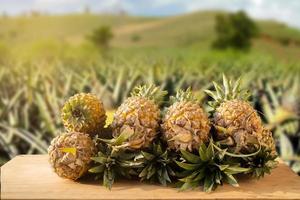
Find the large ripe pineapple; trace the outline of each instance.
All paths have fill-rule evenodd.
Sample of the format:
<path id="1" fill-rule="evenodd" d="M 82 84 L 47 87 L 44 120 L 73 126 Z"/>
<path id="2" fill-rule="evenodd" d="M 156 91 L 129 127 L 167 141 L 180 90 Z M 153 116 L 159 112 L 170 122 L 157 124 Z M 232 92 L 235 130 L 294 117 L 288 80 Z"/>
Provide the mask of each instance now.
<path id="1" fill-rule="evenodd" d="M 190 91 L 190 88 L 186 91 L 181 90 L 177 92 L 176 97 L 173 97 L 174 103 L 168 108 L 162 124 L 163 136 L 168 144 L 169 148 L 179 151 L 180 149 L 192 151 L 194 150 L 198 150 L 200 145 L 204 143 L 208 142 L 210 135 L 210 123 L 208 118 L 206 114 Z"/>
<path id="2" fill-rule="evenodd" d="M 156 136 L 158 132 L 160 120 L 160 110 L 158 105 L 161 101 L 166 92 L 162 91 L 157 87 L 151 85 L 149 86 L 141 86 L 134 88 L 133 92 L 131 93 L 131 97 L 125 100 L 115 113 L 113 121 L 111 126 L 113 130 L 113 136 L 116 138 L 121 134 L 125 132 L 130 133 L 126 142 L 122 145 L 130 149 L 137 149 L 149 147 L 151 143 Z"/>
<path id="3" fill-rule="evenodd" d="M 78 132 L 87 133 L 92 135 L 96 133 L 104 127 L 106 119 L 105 111 L 102 103 L 95 95 L 87 93 L 81 93 L 73 96 L 65 103 L 62 109 L 61 116 L 64 125 L 69 131 L 73 131 Z"/>
<path id="4" fill-rule="evenodd" d="M 62 177 L 70 179 L 75 180 L 79 178 L 87 172 L 91 159 L 96 153 L 96 148 L 94 143 L 88 134 L 81 133 L 77 132 L 72 132 L 68 133 L 63 133 L 62 135 L 58 136 L 52 140 L 51 144 L 48 149 L 49 159 L 50 163 L 57 174 Z"/>
<path id="5" fill-rule="evenodd" d="M 251 153 L 257 150 L 259 146 L 263 146 L 271 150 L 275 153 L 275 147 L 273 138 L 269 131 L 264 127 L 260 118 L 256 111 L 247 100 L 249 96 L 247 92 L 240 89 L 240 80 L 233 84 L 232 81 L 228 81 L 228 80 L 223 74 L 223 84 L 224 88 L 220 87 L 218 84 L 214 83 L 215 89 L 217 91 L 213 92 L 206 89 L 207 94 L 211 96 L 215 100 L 209 104 L 213 109 L 213 113 L 212 120 L 214 125 L 216 129 L 216 139 L 233 148 L 235 152 L 240 152 Z"/>

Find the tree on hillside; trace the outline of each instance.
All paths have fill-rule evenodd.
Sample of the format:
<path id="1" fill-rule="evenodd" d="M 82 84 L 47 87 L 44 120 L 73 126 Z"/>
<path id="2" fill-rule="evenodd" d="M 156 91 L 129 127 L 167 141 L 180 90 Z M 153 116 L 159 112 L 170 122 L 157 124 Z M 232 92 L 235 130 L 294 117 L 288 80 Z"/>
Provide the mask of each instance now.
<path id="1" fill-rule="evenodd" d="M 217 34 L 217 38 L 213 43 L 213 47 L 217 48 L 222 49 L 230 47 L 237 49 L 248 50 L 251 46 L 251 41 L 258 33 L 258 29 L 255 23 L 252 19 L 248 17 L 246 13 L 242 11 L 236 13 L 226 14 L 221 14 L 216 16 L 216 22 L 215 29 Z"/>
<path id="2" fill-rule="evenodd" d="M 107 50 L 109 48 L 109 44 L 112 38 L 113 38 L 113 34 L 110 27 L 108 26 L 101 26 L 93 31 L 88 37 L 88 38 L 95 46 L 101 50 Z"/>

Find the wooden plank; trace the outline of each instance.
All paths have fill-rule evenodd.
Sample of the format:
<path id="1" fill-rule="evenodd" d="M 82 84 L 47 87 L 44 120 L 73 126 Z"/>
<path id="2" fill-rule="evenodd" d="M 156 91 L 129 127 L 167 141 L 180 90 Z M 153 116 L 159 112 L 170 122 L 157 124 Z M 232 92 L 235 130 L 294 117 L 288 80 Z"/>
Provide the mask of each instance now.
<path id="1" fill-rule="evenodd" d="M 123 180 L 116 183 L 111 191 L 101 186 L 99 182 L 91 181 L 87 181 L 75 182 L 58 177 L 52 170 L 47 160 L 47 155 L 28 155 L 26 156 L 18 156 L 3 166 L 1 170 L 1 199 L 300 199 L 300 178 L 289 169 L 288 167 L 281 163 L 278 168 L 273 171 L 273 173 L 260 180 L 240 180 L 240 187 L 236 188 L 226 185 L 218 188 L 215 192 L 208 194 L 204 193 L 199 190 L 180 192 L 177 189 L 173 188 L 141 183 L 137 181 L 129 181 Z"/>

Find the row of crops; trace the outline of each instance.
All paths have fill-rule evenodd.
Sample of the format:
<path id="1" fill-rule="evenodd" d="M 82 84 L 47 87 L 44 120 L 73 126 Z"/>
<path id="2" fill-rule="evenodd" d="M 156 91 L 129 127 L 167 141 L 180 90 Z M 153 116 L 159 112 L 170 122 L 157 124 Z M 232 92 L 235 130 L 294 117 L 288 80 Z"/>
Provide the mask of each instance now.
<path id="1" fill-rule="evenodd" d="M 171 60 L 165 59 L 155 62 L 146 59 L 135 61 L 127 61 L 120 59 L 110 59 L 92 64 L 76 65 L 59 61 L 50 62 L 5 64 L 0 67 L 0 159 L 1 165 L 18 154 L 31 154 L 46 153 L 50 140 L 63 130 L 59 114 L 63 103 L 69 96 L 79 92 L 92 92 L 104 101 L 110 120 L 114 110 L 129 94 L 132 88 L 137 85 L 153 83 L 160 86 L 172 95 L 179 88 L 185 89 L 190 86 L 203 103 L 203 107 L 207 108 L 206 104 L 209 99 L 202 90 L 212 88 L 212 80 L 221 80 L 223 73 L 232 78 L 242 77 L 244 87 L 248 87 L 252 95 L 251 100 L 266 124 L 272 131 L 276 140 L 277 150 L 283 160 L 287 162 L 295 172 L 300 173 L 300 77 L 298 73 L 299 66 L 293 65 L 278 65 L 271 63 L 250 63 L 221 61 L 196 63 L 189 65 L 179 60 Z"/>

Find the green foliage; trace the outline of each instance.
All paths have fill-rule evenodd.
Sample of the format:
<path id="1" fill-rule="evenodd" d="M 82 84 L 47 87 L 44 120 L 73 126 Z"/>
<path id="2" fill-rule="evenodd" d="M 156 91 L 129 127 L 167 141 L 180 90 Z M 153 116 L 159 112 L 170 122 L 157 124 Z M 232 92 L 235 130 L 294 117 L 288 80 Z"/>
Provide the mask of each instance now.
<path id="1" fill-rule="evenodd" d="M 135 173 L 134 168 L 138 167 L 143 163 L 137 162 L 136 162 L 132 159 L 136 156 L 135 155 L 134 153 L 129 153 L 121 149 L 117 151 L 110 146 L 104 144 L 100 144 L 98 154 L 96 157 L 91 158 L 94 162 L 94 163 L 93 167 L 88 170 L 90 171 L 88 172 L 98 174 L 95 179 L 101 179 L 102 177 L 103 185 L 109 189 L 111 189 L 116 177 L 119 176 L 129 178 L 133 175 L 135 175 Z"/>
<path id="2" fill-rule="evenodd" d="M 137 42 L 141 40 L 141 37 L 139 35 L 135 34 L 131 36 L 131 40 L 134 42 Z"/>
<path id="3" fill-rule="evenodd" d="M 174 156 L 174 152 L 171 152 L 166 149 L 165 148 L 161 143 L 154 143 L 149 150 L 145 151 L 141 151 L 135 158 L 136 161 L 144 163 L 143 164 L 143 165 L 137 169 L 138 175 L 141 180 L 142 181 L 149 180 L 153 182 L 156 181 L 165 186 L 166 186 L 168 182 L 171 183 L 171 178 L 175 176 L 175 172 L 173 168 L 174 162 L 176 158 L 176 153 Z"/>
<path id="4" fill-rule="evenodd" d="M 178 90 L 175 96 L 171 96 L 170 99 L 170 100 L 172 103 L 177 102 L 186 101 L 197 102 L 199 101 L 192 92 L 190 86 L 186 91 L 179 89 L 181 90 Z"/>
<path id="5" fill-rule="evenodd" d="M 250 168 L 241 167 L 239 160 L 232 159 L 231 154 L 227 153 L 226 149 L 215 148 L 215 143 L 211 140 L 208 146 L 204 144 L 201 145 L 197 154 L 190 153 L 184 150 L 181 150 L 181 154 L 184 162 L 176 162 L 178 166 L 185 170 L 178 174 L 179 178 L 180 177 L 179 181 L 182 182 L 181 190 L 192 189 L 199 186 L 199 185 L 203 185 L 203 190 L 206 192 L 210 192 L 215 189 L 218 185 L 222 185 L 225 181 L 226 182 L 235 187 L 239 186 L 236 179 L 233 175 L 249 172 Z"/>
<path id="6" fill-rule="evenodd" d="M 221 86 L 215 82 L 213 82 L 214 87 L 215 91 L 207 90 L 205 90 L 205 94 L 206 92 L 210 97 L 214 99 L 214 101 L 210 101 L 209 104 L 213 109 L 214 109 L 219 106 L 222 102 L 235 99 L 238 99 L 247 101 L 250 95 L 248 91 L 246 90 L 242 90 L 240 87 L 240 77 L 237 81 L 233 82 L 233 80 L 228 80 L 228 79 L 223 73 L 223 85 Z"/>
<path id="7" fill-rule="evenodd" d="M 12 17 L 0 19 L 1 28 L 0 33 L 1 42 L 8 46 L 13 54 L 12 58 L 19 60 L 23 54 L 39 54 L 37 50 L 33 52 L 30 51 L 37 44 L 45 41 L 53 41 L 68 47 L 61 50 L 53 50 L 53 52 L 62 52 L 72 59 L 79 57 L 84 60 L 81 50 L 88 57 L 95 54 L 99 56 L 98 46 L 96 46 L 86 52 L 82 45 L 85 41 L 87 35 L 91 34 L 97 27 L 110 26 L 116 33 L 111 42 L 112 47 L 122 48 L 126 47 L 126 51 L 130 51 L 137 47 L 142 48 L 133 53 L 140 54 L 150 50 L 156 52 L 163 57 L 172 57 L 174 53 L 178 52 L 185 57 L 191 55 L 190 60 L 195 58 L 195 52 L 199 55 L 208 53 L 211 42 L 216 36 L 214 31 L 215 17 L 221 12 L 211 11 L 204 12 L 197 12 L 182 16 L 170 17 L 169 19 L 159 18 L 143 17 L 108 15 L 82 14 L 72 14 L 55 16 L 51 15 L 42 15 L 38 17 Z M 274 21 L 257 21 L 257 25 L 261 31 L 261 35 L 253 46 L 259 56 L 262 51 L 264 54 L 264 58 L 271 56 L 280 60 L 290 60 L 288 58 L 298 59 L 299 49 L 292 45 L 288 46 L 283 46 L 279 44 L 278 39 L 283 37 L 287 38 L 291 38 L 291 44 L 297 44 L 300 39 L 300 32 L 296 29 Z M 142 39 L 137 42 L 132 41 L 133 35 L 137 35 Z M 18 32 L 14 38 L 11 37 L 11 30 Z M 166 52 L 171 53 L 166 56 Z M 157 47 L 161 49 L 152 49 Z M 193 53 L 185 52 L 192 51 Z M 267 43 L 264 41 L 268 39 Z"/>
<path id="8" fill-rule="evenodd" d="M 251 44 L 251 39 L 257 35 L 258 31 L 258 29 L 254 21 L 249 18 L 243 11 L 238 11 L 240 12 L 229 14 L 223 14 L 217 15 L 215 29 L 217 33 L 217 39 L 214 41 L 213 46 L 217 48 L 224 49 L 222 48 L 233 47 L 231 48 L 246 50 L 250 48 Z"/>
<path id="9" fill-rule="evenodd" d="M 163 102 L 164 96 L 168 95 L 167 94 L 167 91 L 164 91 L 152 84 L 151 85 L 147 85 L 139 86 L 135 87 L 131 93 L 131 96 L 142 97 L 144 97 L 154 101 L 159 104 Z"/>
<path id="10" fill-rule="evenodd" d="M 251 63 L 251 59 L 230 61 L 216 61 L 210 57 L 209 68 L 203 64 L 192 64 L 183 71 L 181 66 L 186 66 L 188 62 L 177 60 L 159 60 L 154 63 L 146 59 L 139 58 L 138 63 L 133 59 L 124 60 L 118 59 L 113 61 L 101 60 L 92 67 L 88 60 L 84 66 L 63 60 L 52 63 L 22 63 L 15 65 L 6 65 L 0 68 L 0 121 L 3 125 L 0 134 L 2 156 L 6 160 L 22 153 L 45 153 L 50 140 L 62 129 L 59 113 L 64 101 L 76 93 L 83 92 L 91 92 L 97 94 L 108 110 L 116 108 L 126 98 L 130 95 L 130 91 L 137 85 L 146 84 L 153 84 L 160 85 L 163 90 L 168 90 L 170 95 L 175 95 L 173 91 L 190 86 L 194 87 L 192 91 L 201 95 L 203 104 L 209 100 L 202 90 L 213 88 L 211 80 L 219 81 L 219 74 L 225 71 L 233 77 L 238 77 L 243 72 L 243 88 L 248 87 L 253 95 L 252 99 L 263 118 L 265 123 L 269 124 L 276 136 L 278 141 L 282 138 L 278 136 L 286 133 L 291 145 L 283 145 L 295 148 L 291 155 L 283 157 L 293 165 L 290 161 L 298 158 L 300 150 L 292 140 L 299 136 L 299 118 L 294 118 L 275 117 L 276 120 L 268 120 L 281 113 L 276 110 L 280 107 L 297 112 L 299 103 L 297 71 L 297 65 L 289 66 L 287 73 L 283 65 L 267 63 L 256 60 L 256 63 Z M 290 79 L 290 83 L 283 83 Z M 206 63 L 202 59 L 200 63 Z M 286 78 L 291 72 L 290 78 Z M 292 115 L 300 116 L 296 113 Z"/>
<path id="11" fill-rule="evenodd" d="M 5 64 L 11 59 L 10 56 L 10 51 L 8 47 L 9 46 L 7 46 L 3 43 L 0 41 L 0 65 Z"/>
<path id="12" fill-rule="evenodd" d="M 180 178 L 179 181 L 182 182 L 181 186 L 181 190 L 191 189 L 203 184 L 204 192 L 210 192 L 215 189 L 219 185 L 221 185 L 225 182 L 235 187 L 239 187 L 236 177 L 239 174 L 250 174 L 257 179 L 262 177 L 276 167 L 278 163 L 276 160 L 277 156 L 273 154 L 270 150 L 263 148 L 258 149 L 255 153 L 249 154 L 234 154 L 228 151 L 228 149 L 222 149 L 220 144 L 211 140 L 208 145 L 203 144 L 199 147 L 199 151 L 196 153 L 192 153 L 182 150 L 181 151 L 182 162 L 176 161 L 177 165 L 185 170 L 177 174 Z"/>
<path id="13" fill-rule="evenodd" d="M 100 49 L 105 50 L 109 48 L 109 44 L 112 38 L 113 38 L 113 34 L 110 27 L 108 26 L 103 26 L 94 30 L 88 37 L 88 38 L 94 45 Z"/>
<path id="14" fill-rule="evenodd" d="M 258 179 L 264 177 L 265 174 L 270 174 L 272 169 L 276 168 L 278 164 L 277 160 L 276 162 L 277 155 L 272 154 L 272 151 L 269 149 L 264 148 L 266 147 L 262 147 L 262 148 L 259 152 L 259 153 L 254 156 L 250 157 L 247 157 L 243 158 L 243 164 L 242 164 L 245 168 L 249 168 L 250 169 L 247 173 L 251 174 L 254 177 Z"/>

